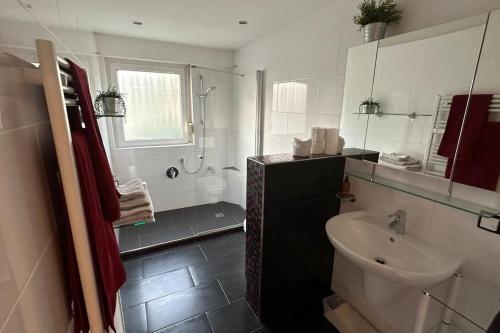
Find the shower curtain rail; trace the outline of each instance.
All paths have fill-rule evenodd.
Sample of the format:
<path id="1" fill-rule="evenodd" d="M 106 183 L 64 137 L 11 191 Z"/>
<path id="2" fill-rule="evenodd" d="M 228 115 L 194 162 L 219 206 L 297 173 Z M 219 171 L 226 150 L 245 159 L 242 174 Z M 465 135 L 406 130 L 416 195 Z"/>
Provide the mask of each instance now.
<path id="1" fill-rule="evenodd" d="M 224 70 L 207 67 L 195 65 L 188 65 L 192 68 L 202 69 L 217 72 L 232 75 L 236 76 L 245 77 L 245 74 L 232 72 L 230 71 L 226 71 Z"/>

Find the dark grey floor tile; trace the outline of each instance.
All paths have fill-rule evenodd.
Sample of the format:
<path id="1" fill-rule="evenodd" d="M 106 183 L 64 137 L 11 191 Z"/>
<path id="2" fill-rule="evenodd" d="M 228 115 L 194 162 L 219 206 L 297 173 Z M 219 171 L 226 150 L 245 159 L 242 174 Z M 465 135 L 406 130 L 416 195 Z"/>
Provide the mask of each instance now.
<path id="1" fill-rule="evenodd" d="M 197 286 L 150 302 L 146 304 L 148 324 L 150 331 L 155 331 L 204 313 L 212 309 L 227 303 L 227 301 L 218 283 L 215 280 L 214 282 Z"/>
<path id="2" fill-rule="evenodd" d="M 204 314 L 173 325 L 159 331 L 156 333 L 213 333 L 209 323 L 208 319 L 205 314 Z"/>
<path id="3" fill-rule="evenodd" d="M 239 272 L 243 272 L 245 267 L 245 252 L 237 252 L 239 253 L 234 253 L 209 261 L 208 263 L 189 266 L 190 272 L 196 285 L 213 281 L 219 278 L 234 274 Z"/>
<path id="4" fill-rule="evenodd" d="M 225 235 L 207 239 L 199 242 L 203 252 L 209 261 L 217 258 L 237 252 L 245 251 L 245 242 L 238 236 L 231 234 Z"/>
<path id="5" fill-rule="evenodd" d="M 207 312 L 207 316 L 213 329 L 214 333 L 248 333 L 260 328 L 261 324 L 244 299 L 241 299 Z"/>
<path id="6" fill-rule="evenodd" d="M 137 259 L 133 260 L 127 260 L 123 262 L 126 272 L 127 279 L 126 282 L 128 282 L 140 279 L 143 277 L 142 274 L 142 264 L 140 259 Z"/>
<path id="7" fill-rule="evenodd" d="M 133 281 L 124 285 L 120 290 L 121 296 L 124 306 L 129 306 L 145 302 L 165 296 L 190 287 L 194 286 L 192 279 L 187 268 L 180 269 L 168 272 L 139 280 Z"/>
<path id="8" fill-rule="evenodd" d="M 120 239 L 119 244 L 120 251 L 125 251 L 132 250 L 136 249 L 140 247 L 140 243 L 139 236 L 132 236 L 134 237 L 123 238 L 125 239 Z"/>
<path id="9" fill-rule="evenodd" d="M 229 300 L 229 301 L 233 301 L 241 298 L 246 295 L 246 280 L 244 272 L 240 272 L 235 274 L 224 277 L 218 279 L 224 292 Z"/>
<path id="10" fill-rule="evenodd" d="M 123 311 L 125 326 L 125 333 L 144 333 L 148 332 L 145 303 L 123 309 Z"/>
<path id="11" fill-rule="evenodd" d="M 217 217 L 215 216 L 208 216 L 203 219 L 203 221 L 196 224 L 191 225 L 192 230 L 195 235 L 209 231 L 226 228 L 232 226 L 238 225 L 242 223 L 237 221 L 233 217 L 225 215 L 221 217 Z"/>
<path id="12" fill-rule="evenodd" d="M 193 236 L 191 229 L 187 226 L 183 227 L 173 227 L 153 233 L 145 235 L 140 235 L 140 242 L 141 246 L 148 246 L 161 244 L 167 242 L 181 239 Z"/>
<path id="13" fill-rule="evenodd" d="M 143 235 L 147 234 L 154 233 L 167 229 L 172 228 L 173 224 L 169 221 L 158 217 L 161 212 L 159 213 L 155 213 L 155 218 L 156 222 L 148 223 L 140 225 L 134 225 L 127 227 L 127 233 L 128 237 L 135 236 Z"/>
<path id="14" fill-rule="evenodd" d="M 146 277 L 184 267 L 198 263 L 206 263 L 206 260 L 198 245 L 191 245 L 178 248 L 168 251 L 164 254 L 158 255 L 148 259 L 144 259 L 142 262 L 143 268 L 143 275 Z"/>

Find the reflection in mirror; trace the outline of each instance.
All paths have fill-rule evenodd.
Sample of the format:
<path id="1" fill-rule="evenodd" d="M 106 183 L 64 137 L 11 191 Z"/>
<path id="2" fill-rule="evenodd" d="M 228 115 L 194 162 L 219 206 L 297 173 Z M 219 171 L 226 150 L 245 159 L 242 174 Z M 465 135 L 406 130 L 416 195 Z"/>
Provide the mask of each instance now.
<path id="1" fill-rule="evenodd" d="M 481 15 L 412 32 L 381 40 L 377 45 L 366 44 L 349 50 L 344 97 L 341 132 L 353 146 L 380 153 L 379 163 L 387 167 L 445 178 L 448 157 L 453 157 L 454 149 L 446 156 L 439 155 L 438 150 L 448 118 L 452 97 L 456 95 L 468 95 L 479 53 L 487 15 Z"/>
<path id="2" fill-rule="evenodd" d="M 377 53 L 377 42 L 372 42 L 349 49 L 346 67 L 346 73 L 344 87 L 344 92 L 340 130 L 340 135 L 345 139 L 346 147 L 363 148 L 365 139 L 368 118 L 359 114 L 361 112 L 371 112 L 371 104 L 373 76 L 374 75 Z M 366 101 L 364 108 L 360 105 Z"/>
<path id="3" fill-rule="evenodd" d="M 500 139 L 500 9 L 490 14 L 482 49 L 478 64 L 477 73 L 473 85 L 472 93 L 462 132 L 458 151 L 453 168 L 452 180 L 455 182 L 488 190 L 500 192 L 499 182 L 500 166 L 500 151 L 499 147 Z M 500 204 L 497 196 L 497 205 Z"/>
<path id="4" fill-rule="evenodd" d="M 440 150 L 440 144 L 447 121 L 453 96 L 462 95 L 461 101 L 466 103 L 480 48 L 485 26 L 485 16 L 479 16 L 426 29 L 380 41 L 378 49 L 376 66 L 373 85 L 373 101 L 380 106 L 377 113 L 367 115 L 368 121 L 365 149 L 380 152 L 379 163 L 384 166 L 414 172 L 421 172 L 429 175 L 441 177 L 445 176 L 448 163 L 447 159 L 453 157 L 457 145 L 444 152 Z M 461 122 L 461 117 L 453 121 Z"/>

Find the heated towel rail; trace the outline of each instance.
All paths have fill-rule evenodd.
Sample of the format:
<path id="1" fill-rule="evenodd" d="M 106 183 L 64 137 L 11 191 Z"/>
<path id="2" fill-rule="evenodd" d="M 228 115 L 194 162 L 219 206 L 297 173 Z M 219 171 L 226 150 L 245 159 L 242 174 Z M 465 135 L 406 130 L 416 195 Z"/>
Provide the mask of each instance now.
<path id="1" fill-rule="evenodd" d="M 91 252 L 77 171 L 73 151 L 72 142 L 67 111 L 68 107 L 78 107 L 77 97 L 74 90 L 70 85 L 72 78 L 68 72 L 69 63 L 61 58 L 57 57 L 52 42 L 45 40 L 36 40 L 36 45 L 40 66 L 41 76 L 47 103 L 49 116 L 54 140 L 69 218 L 71 230 L 75 251 L 91 332 L 96 333 L 105 332 L 104 328 Z"/>
<path id="2" fill-rule="evenodd" d="M 439 155 L 438 152 L 439 147 L 447 122 L 453 96 L 437 95 L 436 111 L 434 115 L 432 130 L 428 144 L 426 157 L 424 165 L 424 173 L 444 178 L 448 159 Z M 500 95 L 493 95 L 488 111 L 489 113 L 489 121 L 500 121 Z"/>

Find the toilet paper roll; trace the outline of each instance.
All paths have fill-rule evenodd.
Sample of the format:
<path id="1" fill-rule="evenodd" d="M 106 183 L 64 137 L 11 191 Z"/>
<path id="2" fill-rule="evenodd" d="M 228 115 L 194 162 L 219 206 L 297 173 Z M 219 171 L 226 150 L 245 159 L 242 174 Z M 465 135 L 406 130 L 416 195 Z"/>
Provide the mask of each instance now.
<path id="1" fill-rule="evenodd" d="M 316 141 L 316 142 L 320 142 L 324 141 L 325 137 L 325 128 L 317 127 L 311 127 L 310 130 L 310 136 L 313 142 Z"/>
<path id="2" fill-rule="evenodd" d="M 324 152 L 324 141 L 312 141 L 311 148 L 311 154 L 316 154 L 314 155 L 323 154 Z"/>

